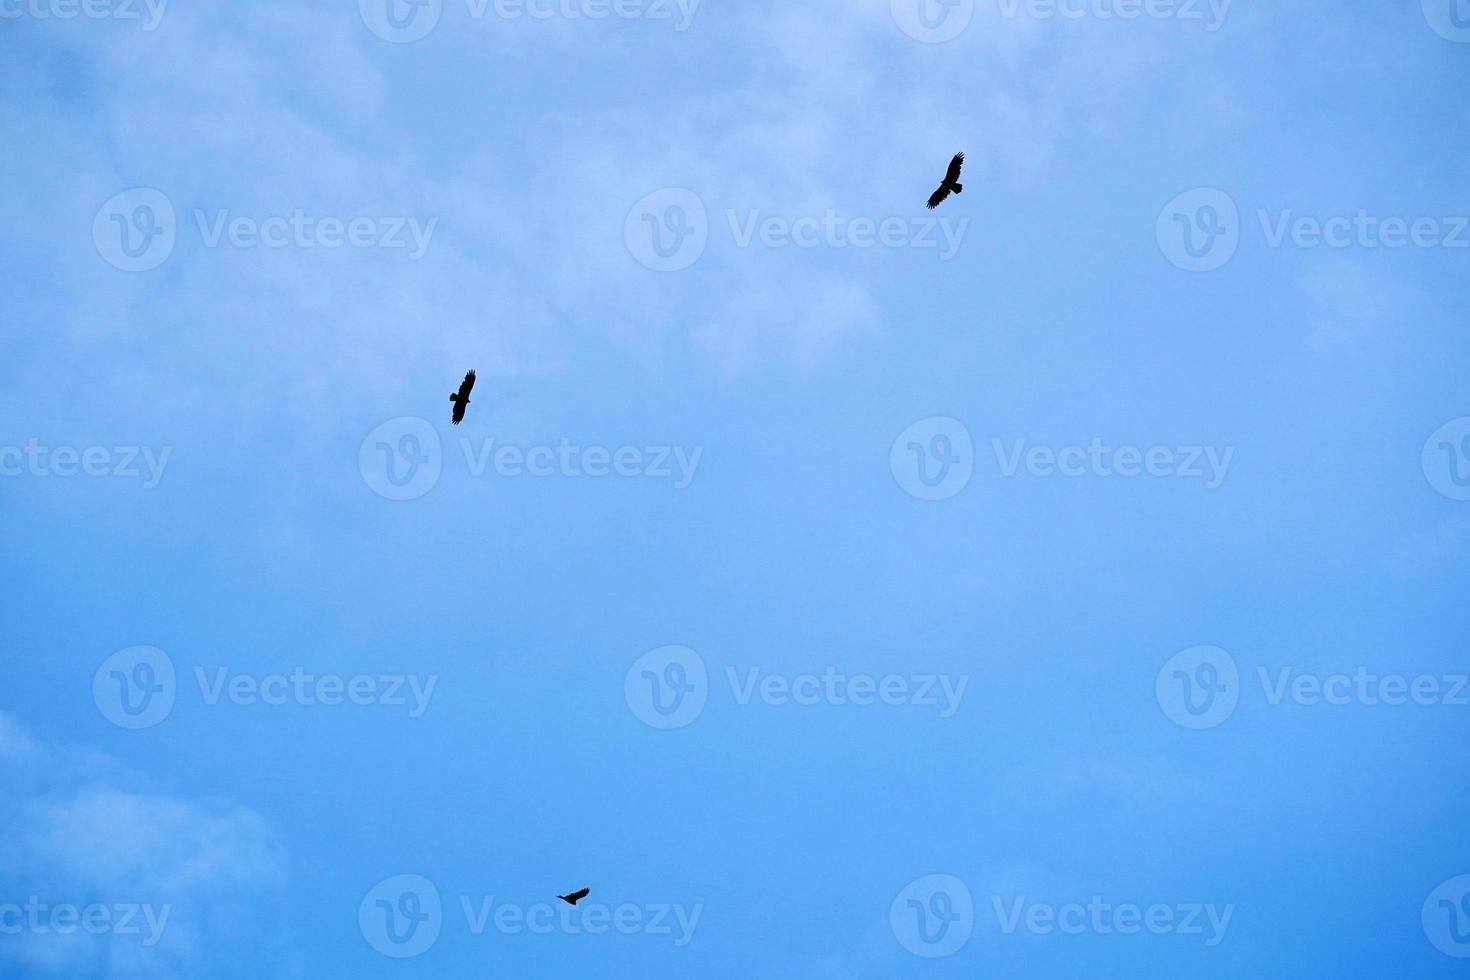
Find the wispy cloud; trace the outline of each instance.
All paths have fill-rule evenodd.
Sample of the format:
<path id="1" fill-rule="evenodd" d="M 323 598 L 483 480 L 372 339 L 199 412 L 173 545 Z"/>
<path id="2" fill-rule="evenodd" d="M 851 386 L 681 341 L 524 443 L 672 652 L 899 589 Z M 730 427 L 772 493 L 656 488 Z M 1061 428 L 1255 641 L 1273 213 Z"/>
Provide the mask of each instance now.
<path id="1" fill-rule="evenodd" d="M 0 838 L 0 892 L 9 903 L 30 907 L 7 916 L 7 927 L 19 922 L 21 930 L 0 944 L 0 963 L 72 976 L 99 970 L 116 977 L 191 977 L 226 950 L 242 964 L 259 965 L 274 976 L 286 971 L 286 939 L 278 924 L 259 920 L 260 903 L 279 906 L 286 882 L 286 853 L 267 822 L 253 811 L 227 801 L 180 798 L 150 787 L 148 780 L 105 755 L 88 750 L 47 744 L 27 733 L 16 719 L 0 714 L 0 812 L 6 832 Z M 55 910 L 73 908 L 107 921 L 106 928 L 87 929 Z"/>

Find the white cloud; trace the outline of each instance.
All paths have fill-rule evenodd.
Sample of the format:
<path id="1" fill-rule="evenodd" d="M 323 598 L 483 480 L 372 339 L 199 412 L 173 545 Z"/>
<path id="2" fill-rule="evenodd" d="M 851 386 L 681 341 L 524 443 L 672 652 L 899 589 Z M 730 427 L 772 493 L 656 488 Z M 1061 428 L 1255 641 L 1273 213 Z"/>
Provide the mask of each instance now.
<path id="1" fill-rule="evenodd" d="M 48 906 L 145 906 L 156 912 L 158 929 L 149 928 L 145 914 L 136 916 L 140 932 L 63 933 L 46 924 L 43 931 L 28 924 L 0 945 L 0 963 L 64 976 L 97 973 L 114 977 L 188 977 L 197 975 L 202 963 L 230 958 L 242 966 L 267 965 L 275 976 L 284 968 L 284 938 L 279 925 L 257 921 L 259 907 L 278 908 L 286 882 L 286 853 L 266 821 L 253 811 L 229 802 L 185 799 L 152 790 L 143 778 L 109 757 L 92 751 L 41 744 L 13 718 L 0 714 L 0 820 L 0 901 L 24 906 L 34 897 Z"/>

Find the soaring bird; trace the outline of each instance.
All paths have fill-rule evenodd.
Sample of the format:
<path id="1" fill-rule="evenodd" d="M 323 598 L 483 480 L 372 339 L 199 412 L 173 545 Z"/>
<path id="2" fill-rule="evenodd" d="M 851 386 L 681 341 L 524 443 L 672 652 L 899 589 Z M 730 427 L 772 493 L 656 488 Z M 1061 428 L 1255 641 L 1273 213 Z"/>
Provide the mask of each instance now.
<path id="1" fill-rule="evenodd" d="M 564 895 L 556 896 L 561 900 L 566 902 L 571 905 L 575 906 L 579 900 L 586 897 L 590 892 L 590 888 L 584 888 L 577 891 Z"/>
<path id="2" fill-rule="evenodd" d="M 469 395 L 475 384 L 476 374 L 474 370 L 469 370 L 465 376 L 459 388 L 458 392 L 450 395 L 449 399 L 454 405 L 452 420 L 454 425 L 460 424 L 464 417 L 466 408 L 470 402 Z"/>
<path id="3" fill-rule="evenodd" d="M 952 193 L 959 194 L 963 192 L 963 185 L 957 182 L 960 175 L 964 160 L 964 153 L 960 152 L 955 155 L 949 165 L 948 170 L 943 182 L 928 200 L 928 208 L 932 210 Z"/>

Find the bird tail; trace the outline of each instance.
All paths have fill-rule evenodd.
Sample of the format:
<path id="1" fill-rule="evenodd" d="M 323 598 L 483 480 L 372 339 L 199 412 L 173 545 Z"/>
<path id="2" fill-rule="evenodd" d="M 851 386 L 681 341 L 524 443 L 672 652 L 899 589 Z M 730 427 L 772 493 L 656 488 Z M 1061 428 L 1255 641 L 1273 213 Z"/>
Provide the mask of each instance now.
<path id="1" fill-rule="evenodd" d="M 959 194 L 963 192 L 963 184 L 957 183 L 953 185 L 953 193 Z"/>

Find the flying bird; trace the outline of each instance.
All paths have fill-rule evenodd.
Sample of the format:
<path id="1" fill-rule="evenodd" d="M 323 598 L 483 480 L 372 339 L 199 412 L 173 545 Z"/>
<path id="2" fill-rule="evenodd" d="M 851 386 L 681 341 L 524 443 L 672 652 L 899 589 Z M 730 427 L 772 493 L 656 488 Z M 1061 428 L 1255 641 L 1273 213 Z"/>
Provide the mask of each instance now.
<path id="1" fill-rule="evenodd" d="M 459 388 L 458 392 L 450 395 L 449 399 L 454 405 L 452 420 L 454 425 L 459 425 L 463 420 L 466 408 L 470 402 L 469 395 L 475 384 L 476 374 L 474 370 L 469 370 L 465 376 Z"/>
<path id="2" fill-rule="evenodd" d="M 569 894 L 556 896 L 561 900 L 573 906 L 575 906 L 579 900 L 586 897 L 590 892 L 590 888 L 584 888 Z"/>
<path id="3" fill-rule="evenodd" d="M 949 165 L 947 173 L 942 184 L 929 198 L 927 206 L 932 210 L 952 193 L 959 194 L 963 192 L 963 185 L 958 182 L 964 160 L 964 153 L 960 152 L 955 155 Z"/>

